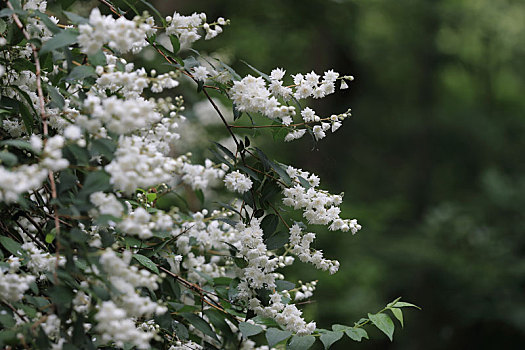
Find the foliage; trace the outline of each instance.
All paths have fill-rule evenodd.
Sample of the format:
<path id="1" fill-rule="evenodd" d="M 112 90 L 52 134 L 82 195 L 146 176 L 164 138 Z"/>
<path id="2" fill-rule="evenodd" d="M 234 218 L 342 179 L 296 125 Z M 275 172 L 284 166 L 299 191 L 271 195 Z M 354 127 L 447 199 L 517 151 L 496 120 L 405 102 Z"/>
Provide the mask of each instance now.
<path id="1" fill-rule="evenodd" d="M 335 278 L 325 278 L 322 273 L 306 276 L 297 269 L 298 278 L 319 278 L 316 303 L 306 306 L 304 312 L 320 322 L 352 323 L 354 314 L 365 313 L 386 300 L 401 295 L 417 301 L 425 312 L 408 315 L 404 331 L 390 344 L 386 338 L 360 345 L 364 348 L 413 349 L 520 348 L 525 339 L 525 319 L 520 307 L 524 302 L 523 228 L 524 164 L 520 160 L 524 151 L 525 101 L 521 95 L 525 82 L 522 40 L 525 34 L 525 22 L 519 20 L 525 12 L 525 2 L 506 0 L 495 3 L 487 0 L 389 1 L 290 1 L 241 2 L 233 0 L 221 3 L 207 1 L 206 7 L 210 13 L 224 13 L 235 23 L 244 23 L 233 27 L 209 45 L 229 47 L 231 56 L 242 57 L 262 70 L 270 69 L 272 60 L 296 70 L 330 67 L 353 72 L 357 78 L 349 92 L 314 102 L 315 110 L 329 111 L 350 100 L 355 116 L 338 135 L 321 142 L 318 152 L 303 152 L 308 142 L 296 143 L 283 151 L 277 146 L 282 162 L 291 161 L 318 174 L 327 188 L 343 188 L 352 198 L 341 209 L 358 217 L 365 228 L 362 234 L 344 244 L 330 235 L 319 235 L 319 247 L 339 257 L 343 268 Z M 345 349 L 353 345 L 343 339 L 333 347 Z M 183 10 L 190 13 L 195 5 L 187 1 Z M 243 65 L 234 65 L 235 70 L 242 71 Z M 238 40 L 254 36 L 253 40 Z"/>
<path id="2" fill-rule="evenodd" d="M 60 2 L 56 13 L 68 23 L 63 25 L 48 12 L 45 1 L 10 1 L 0 13 L 1 56 L 0 151 L 1 264 L 0 269 L 1 324 L 0 343 L 3 347 L 94 349 L 99 347 L 176 349 L 181 348 L 253 348 L 264 343 L 276 348 L 307 349 L 318 339 L 327 348 L 346 335 L 355 342 L 369 337 L 363 326 L 374 325 L 392 340 L 395 325 L 387 311 L 403 325 L 402 308 L 416 306 L 396 299 L 380 311 L 356 322 L 353 326 L 335 325 L 329 330 L 318 328 L 314 322 L 306 322 L 297 306 L 312 296 L 317 281 L 296 284 L 286 280 L 281 270 L 298 259 L 333 275 L 339 268 L 339 261 L 327 259 L 312 246 L 316 234 L 307 231 L 310 226 L 323 225 L 334 231 L 357 233 L 362 228 L 355 219 L 340 218 L 342 196 L 320 189 L 318 176 L 280 163 L 255 146 L 258 129 L 270 129 L 277 140 L 292 141 L 308 134 L 315 142 L 340 128 L 351 111 L 321 117 L 304 104 L 310 97 L 321 98 L 347 87 L 352 78 L 327 69 L 322 77 L 314 72 L 293 75 L 293 85 L 284 84 L 285 71 L 277 68 L 267 75 L 248 65 L 258 77 L 242 76 L 221 60 L 203 55 L 189 47 L 204 34 L 206 40 L 216 37 L 230 21 L 220 18 L 208 24 L 205 14 L 162 16 L 149 2 L 101 2 L 103 6 L 92 10 L 88 19 L 74 12 L 74 3 Z M 207 131 L 184 118 L 184 98 L 169 96 L 174 88 L 192 88 L 206 99 L 231 141 L 208 143 L 203 138 Z M 164 59 L 166 72 L 136 68 L 131 59 L 146 47 Z M 218 94 L 231 103 L 231 119 L 222 110 L 222 103 L 211 95 Z M 188 154 L 180 152 L 189 135 L 198 135 Z M 211 159 L 199 159 L 199 154 L 209 154 Z"/>

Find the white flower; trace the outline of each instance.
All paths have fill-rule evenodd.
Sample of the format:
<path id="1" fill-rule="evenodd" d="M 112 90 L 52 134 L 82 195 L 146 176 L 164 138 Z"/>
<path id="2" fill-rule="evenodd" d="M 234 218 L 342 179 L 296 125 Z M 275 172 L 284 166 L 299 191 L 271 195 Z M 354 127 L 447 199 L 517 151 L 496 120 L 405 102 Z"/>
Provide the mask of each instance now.
<path id="1" fill-rule="evenodd" d="M 225 184 L 227 188 L 231 191 L 235 191 L 241 193 L 247 192 L 252 186 L 252 182 L 250 178 L 243 174 L 238 171 L 234 171 L 226 175 L 224 179 Z"/>
<path id="2" fill-rule="evenodd" d="M 284 76 L 286 71 L 281 68 L 277 68 L 273 69 L 270 75 L 270 78 L 273 80 L 279 80 L 283 79 Z"/>
<path id="3" fill-rule="evenodd" d="M 90 195 L 90 200 L 97 208 L 100 214 L 105 215 L 110 215 L 116 217 L 121 217 L 123 213 L 124 209 L 121 203 L 117 199 L 114 194 L 110 193 L 107 194 L 102 192 L 95 192 Z"/>
<path id="4" fill-rule="evenodd" d="M 64 137 L 71 140 L 79 140 L 82 135 L 81 130 L 78 126 L 74 125 L 68 125 L 64 130 Z"/>
<path id="5" fill-rule="evenodd" d="M 308 122 L 312 122 L 315 121 L 315 117 L 316 117 L 315 113 L 311 108 L 307 107 L 305 107 L 301 112 L 301 116 L 302 116 L 304 121 L 308 123 Z"/>
<path id="6" fill-rule="evenodd" d="M 341 81 L 340 89 L 347 89 L 348 87 L 348 85 L 344 79 L 342 80 Z"/>
<path id="7" fill-rule="evenodd" d="M 209 74 L 208 69 L 204 66 L 199 66 L 194 68 L 194 72 L 193 75 L 195 79 L 201 81 L 205 81 Z"/>
<path id="8" fill-rule="evenodd" d="M 326 135 L 323 129 L 320 125 L 315 125 L 312 130 L 317 141 L 325 137 Z"/>
<path id="9" fill-rule="evenodd" d="M 306 129 L 300 129 L 298 130 L 294 130 L 290 132 L 286 135 L 284 140 L 285 142 L 289 142 L 293 140 L 301 138 L 306 132 Z"/>

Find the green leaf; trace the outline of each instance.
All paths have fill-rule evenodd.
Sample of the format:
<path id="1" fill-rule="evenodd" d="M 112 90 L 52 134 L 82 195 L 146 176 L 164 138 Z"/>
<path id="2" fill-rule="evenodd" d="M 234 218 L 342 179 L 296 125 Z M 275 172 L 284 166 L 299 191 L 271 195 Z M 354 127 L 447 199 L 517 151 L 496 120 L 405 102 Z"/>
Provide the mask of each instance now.
<path id="1" fill-rule="evenodd" d="M 53 34 L 56 34 L 60 32 L 61 30 L 46 14 L 39 11 L 35 11 L 39 18 Z"/>
<path id="2" fill-rule="evenodd" d="M 421 310 L 422 309 L 418 306 L 407 302 L 403 302 L 399 301 L 390 306 L 395 306 L 396 308 L 409 307 L 413 307 Z"/>
<path id="3" fill-rule="evenodd" d="M 234 263 L 240 268 L 244 268 L 248 266 L 248 262 L 242 258 L 236 257 L 234 259 Z"/>
<path id="4" fill-rule="evenodd" d="M 10 167 L 16 165 L 18 162 L 18 158 L 13 154 L 7 151 L 4 151 L 0 152 L 0 164 L 4 164 Z"/>
<path id="5" fill-rule="evenodd" d="M 213 142 L 217 147 L 219 149 L 226 155 L 235 162 L 236 158 L 235 156 L 230 150 L 219 143 L 217 142 Z"/>
<path id="6" fill-rule="evenodd" d="M 110 175 L 103 171 L 95 171 L 90 173 L 86 177 L 81 193 L 81 195 L 87 196 L 88 195 L 95 192 L 103 191 L 107 190 L 111 188 L 110 181 Z"/>
<path id="7" fill-rule="evenodd" d="M 88 55 L 88 59 L 89 61 L 94 67 L 99 66 L 103 66 L 107 65 L 107 62 L 106 57 L 102 50 L 100 50 L 96 53 L 91 55 Z"/>
<path id="8" fill-rule="evenodd" d="M 388 336 L 388 337 L 391 341 L 393 340 L 393 336 L 394 330 L 395 327 L 393 322 L 389 316 L 383 313 L 378 313 L 380 314 L 368 314 L 368 316 L 371 322 L 379 329 Z"/>
<path id="9" fill-rule="evenodd" d="M 271 81 L 270 77 L 267 74 L 263 73 L 252 66 L 245 61 L 243 60 L 241 60 L 241 62 L 248 66 L 251 69 L 255 72 L 257 73 L 265 79 L 265 80 L 270 81 Z"/>
<path id="10" fill-rule="evenodd" d="M 188 205 L 185 199 L 181 196 L 174 192 L 169 192 L 162 195 L 157 198 L 156 205 L 157 208 L 162 210 L 169 211 L 171 208 L 176 207 L 180 209 L 184 212 L 188 212 Z"/>
<path id="11" fill-rule="evenodd" d="M 81 165 L 88 165 L 90 157 L 88 152 L 85 148 L 81 147 L 78 144 L 72 143 L 66 145 L 63 150 L 64 157 L 68 159 L 72 164 Z"/>
<path id="12" fill-rule="evenodd" d="M 261 333 L 264 329 L 260 326 L 256 325 L 246 322 L 240 322 L 238 327 L 242 334 L 244 338 L 255 335 Z"/>
<path id="13" fill-rule="evenodd" d="M 96 139 L 91 141 L 90 148 L 92 155 L 100 155 L 104 156 L 107 160 L 111 161 L 114 157 L 114 153 L 116 149 L 116 144 L 114 143 L 116 142 L 111 139 L 106 139 L 102 138 L 100 139 Z"/>
<path id="14" fill-rule="evenodd" d="M 2 19 L 0 19 L 0 34 L 4 32 L 7 27 L 7 26 L 6 22 Z"/>
<path id="15" fill-rule="evenodd" d="M 286 185 L 290 186 L 292 183 L 290 176 L 288 174 L 285 169 L 283 169 L 281 165 L 272 162 L 271 165 L 272 165 L 272 169 L 280 176 L 282 180 Z"/>
<path id="16" fill-rule="evenodd" d="M 275 282 L 276 286 L 276 290 L 279 292 L 281 292 L 285 290 L 287 290 L 289 291 L 295 288 L 295 284 L 291 282 L 283 280 L 276 280 Z"/>
<path id="17" fill-rule="evenodd" d="M 233 112 L 234 120 L 235 121 L 241 117 L 242 113 L 242 112 L 239 111 L 235 103 L 233 103 L 232 108 Z"/>
<path id="18" fill-rule="evenodd" d="M 311 335 L 303 336 L 294 335 L 291 340 L 287 347 L 287 349 L 294 350 L 304 350 L 308 349 L 312 346 L 315 341 L 315 337 Z"/>
<path id="19" fill-rule="evenodd" d="M 404 327 L 403 316 L 402 310 L 398 308 L 391 308 L 390 310 L 393 314 L 399 321 L 402 327 Z"/>
<path id="20" fill-rule="evenodd" d="M 72 12 L 67 11 L 63 11 L 63 12 L 70 21 L 72 23 L 77 25 L 80 24 L 84 24 L 89 22 L 88 18 L 82 17 Z"/>
<path id="21" fill-rule="evenodd" d="M 189 335 L 188 330 L 185 325 L 175 320 L 173 320 L 172 324 L 172 328 L 178 338 L 185 339 L 183 340 L 188 339 Z"/>
<path id="22" fill-rule="evenodd" d="M 57 88 L 51 85 L 47 85 L 45 84 L 43 85 L 49 96 L 52 103 L 53 107 L 57 107 L 60 109 L 64 108 L 65 102 L 64 97 L 61 95 Z"/>
<path id="23" fill-rule="evenodd" d="M 323 344 L 325 349 L 328 349 L 332 344 L 336 342 L 342 338 L 343 334 L 342 332 L 326 331 L 321 334 L 320 339 Z"/>
<path id="24" fill-rule="evenodd" d="M 47 233 L 45 238 L 45 242 L 49 244 L 51 244 L 55 238 L 55 234 L 53 233 Z"/>
<path id="25" fill-rule="evenodd" d="M 0 236 L 0 244 L 13 255 L 20 257 L 23 255 L 23 249 L 22 249 L 20 244 L 12 239 L 6 236 Z"/>
<path id="26" fill-rule="evenodd" d="M 155 263 L 147 257 L 140 254 L 133 254 L 133 258 L 137 260 L 143 266 L 157 274 L 159 274 L 159 271 Z"/>
<path id="27" fill-rule="evenodd" d="M 204 202 L 204 195 L 202 190 L 198 189 L 197 189 L 194 191 L 197 197 L 201 203 L 202 205 Z"/>
<path id="28" fill-rule="evenodd" d="M 78 33 L 71 30 L 64 30 L 58 34 L 54 35 L 51 39 L 45 42 L 39 52 L 40 56 L 46 53 L 60 48 L 68 46 L 76 42 L 77 40 Z"/>
<path id="29" fill-rule="evenodd" d="M 34 151 L 30 143 L 26 141 L 20 140 L 3 140 L 5 141 L 0 141 L 0 146 L 5 146 L 5 145 L 17 148 L 22 150 L 26 150 L 31 152 L 35 152 Z"/>
<path id="30" fill-rule="evenodd" d="M 284 331 L 276 328 L 268 328 L 265 335 L 268 342 L 269 348 L 273 347 L 277 344 L 287 339 L 292 336 L 292 333 L 288 331 Z"/>
<path id="31" fill-rule="evenodd" d="M 264 241 L 266 245 L 268 250 L 273 250 L 281 248 L 289 241 L 289 237 L 287 232 L 279 231 Z"/>
<path id="32" fill-rule="evenodd" d="M 81 65 L 83 66 L 77 66 L 72 69 L 71 73 L 67 76 L 66 81 L 79 81 L 92 76 L 96 76 L 96 74 L 95 69 L 91 66 L 87 66 Z"/>
<path id="33" fill-rule="evenodd" d="M 196 328 L 205 334 L 209 336 L 218 341 L 219 341 L 216 334 L 212 329 L 210 325 L 203 319 L 200 317 L 192 313 L 181 313 L 180 315 L 184 318 Z"/>
<path id="34" fill-rule="evenodd" d="M 352 339 L 352 340 L 360 342 L 362 339 L 363 338 L 369 339 L 367 332 L 362 328 L 349 328 L 345 330 L 346 335 Z"/>
<path id="35" fill-rule="evenodd" d="M 269 214 L 265 216 L 261 222 L 260 226 L 264 233 L 265 238 L 266 237 L 270 237 L 275 231 L 278 225 L 279 221 L 279 219 L 277 215 L 273 214 Z"/>
<path id="36" fill-rule="evenodd" d="M 175 54 L 177 54 L 180 49 L 180 43 L 178 37 L 174 35 L 170 35 L 169 37 L 172 45 L 172 52 Z"/>

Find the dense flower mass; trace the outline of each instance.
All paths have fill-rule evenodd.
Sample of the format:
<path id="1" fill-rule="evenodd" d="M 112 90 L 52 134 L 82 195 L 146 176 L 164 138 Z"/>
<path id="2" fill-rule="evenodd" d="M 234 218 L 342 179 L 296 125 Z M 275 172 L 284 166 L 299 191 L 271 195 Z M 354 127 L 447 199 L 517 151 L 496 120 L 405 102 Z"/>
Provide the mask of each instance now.
<path id="1" fill-rule="evenodd" d="M 103 16 L 97 8 L 94 8 L 90 15 L 88 24 L 81 24 L 78 28 L 80 33 L 78 41 L 83 51 L 88 54 L 95 54 L 107 43 L 109 47 L 122 53 L 125 53 L 131 50 L 137 51 L 147 45 L 146 37 L 155 33 L 153 17 L 149 17 L 144 20 L 138 17 L 131 21 L 122 16 L 115 20 L 112 16 Z"/>
<path id="2" fill-rule="evenodd" d="M 324 344 L 326 333 L 340 338 L 350 328 L 361 335 L 368 318 L 351 327 L 324 330 L 303 316 L 300 302 L 313 296 L 317 281 L 294 283 L 286 280 L 282 269 L 299 259 L 333 275 L 340 268 L 339 261 L 326 259 L 314 246 L 315 235 L 307 225 L 324 225 L 330 230 L 356 233 L 362 228 L 355 219 L 343 219 L 340 207 L 343 196 L 319 189 L 320 178 L 313 174 L 275 161 L 255 145 L 258 128 L 275 128 L 286 142 L 311 134 L 314 143 L 340 128 L 351 111 L 323 117 L 307 106 L 307 99 L 319 99 L 335 92 L 338 81 L 342 90 L 352 78 L 333 71 L 289 75 L 281 68 L 242 77 L 224 62 L 194 52 L 179 53 L 203 36 L 206 41 L 220 34 L 229 21 L 222 18 L 208 24 L 205 13 L 167 16 L 139 14 L 134 6 L 122 10 L 105 1 L 104 10 L 95 7 L 87 18 L 65 11 L 70 22 L 60 26 L 55 18 L 48 16 L 46 0 L 8 1 L 0 19 L 0 299 L 0 347 L 53 348 L 199 349 L 204 348 L 269 349 L 275 346 L 314 343 L 316 334 Z M 167 63 L 150 70 L 134 64 L 134 56 L 147 46 L 144 60 L 151 54 Z M 192 110 L 186 110 L 181 94 L 200 100 Z M 197 97 L 182 81 L 197 83 Z M 251 115 L 257 113 L 266 123 L 255 125 Z M 248 136 L 238 133 L 238 128 L 256 129 Z M 208 96 L 208 89 L 223 94 L 222 99 Z M 247 339 L 263 331 L 267 337 Z M 143 0 L 142 4 L 153 11 L 153 6 Z M 207 142 L 219 134 L 218 143 Z M 302 215 L 304 222 L 292 221 Z"/>

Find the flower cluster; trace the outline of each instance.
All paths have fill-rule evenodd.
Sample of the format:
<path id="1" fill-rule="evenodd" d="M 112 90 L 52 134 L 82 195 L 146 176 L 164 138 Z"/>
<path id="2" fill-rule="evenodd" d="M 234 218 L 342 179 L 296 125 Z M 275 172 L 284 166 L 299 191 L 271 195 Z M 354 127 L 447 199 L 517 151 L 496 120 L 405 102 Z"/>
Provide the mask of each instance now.
<path id="1" fill-rule="evenodd" d="M 0 296 L 1 298 L 10 302 L 14 302 L 18 301 L 23 298 L 25 292 L 30 288 L 30 284 L 36 280 L 36 277 L 32 275 L 25 275 L 17 273 L 17 269 L 12 268 L 13 271 L 10 272 L 5 270 L 4 268 L 0 268 Z M 15 258 L 11 256 L 9 261 L 13 261 Z M 9 265 L 13 267 L 13 264 Z"/>
<path id="2" fill-rule="evenodd" d="M 145 19 L 138 17 L 131 21 L 122 16 L 115 20 L 112 16 L 102 16 L 97 7 L 91 11 L 88 24 L 81 24 L 78 29 L 80 33 L 78 41 L 83 51 L 88 54 L 96 54 L 106 42 L 111 48 L 123 53 L 133 50 L 137 51 L 147 45 L 146 37 L 155 33 L 153 17 L 149 17 Z"/>
<path id="3" fill-rule="evenodd" d="M 296 209 L 303 209 L 303 215 L 310 224 L 329 225 L 329 230 L 340 230 L 344 232 L 351 231 L 353 235 L 358 232 L 361 228 L 356 219 L 341 219 L 339 215 L 341 211 L 338 206 L 342 203 L 343 194 L 338 195 L 334 195 L 322 190 L 315 189 L 319 184 L 319 179 L 316 175 L 288 166 L 287 173 L 297 183 L 292 187 L 283 189 L 284 198 L 283 203 Z M 308 184 L 309 188 L 305 188 L 301 183 L 300 178 Z"/>
<path id="4" fill-rule="evenodd" d="M 224 179 L 225 184 L 228 190 L 235 191 L 240 193 L 244 193 L 250 190 L 253 184 L 249 177 L 243 174 L 238 171 L 234 171 L 226 175 Z"/>
<path id="5" fill-rule="evenodd" d="M 171 182 L 173 174 L 177 168 L 177 160 L 166 156 L 160 152 L 154 143 L 147 143 L 144 138 L 135 135 L 131 136 L 121 136 L 119 140 L 117 149 L 115 153 L 115 159 L 104 168 L 111 176 L 111 182 L 114 187 L 127 193 L 132 193 L 138 188 L 145 188 L 166 182 Z"/>
<path id="6" fill-rule="evenodd" d="M 338 261 L 325 259 L 322 252 L 313 248 L 314 234 L 304 223 L 355 233 L 362 227 L 355 220 L 341 219 L 342 196 L 319 189 L 320 179 L 316 175 L 271 160 L 260 148 L 254 147 L 256 133 L 241 138 L 237 128 L 272 128 L 284 130 L 284 142 L 298 139 L 310 132 L 317 141 L 340 128 L 351 111 L 324 118 L 295 100 L 324 97 L 335 92 L 338 80 L 344 89 L 351 78 L 329 70 L 321 76 L 314 72 L 287 76 L 284 68 L 242 77 L 222 61 L 178 53 L 177 40 L 184 49 L 203 36 L 206 40 L 217 36 L 230 21 L 220 18 L 208 24 L 204 13 L 187 16 L 176 13 L 157 22 L 146 13 L 130 20 L 129 13 L 104 2 L 113 15 L 104 15 L 95 7 L 88 19 L 66 12 L 73 25 L 57 26 L 57 20 L 46 16 L 46 1 L 22 0 L 23 7 L 3 13 L 12 17 L 6 25 L 29 40 L 19 40 L 0 27 L 0 147 L 0 221 L 3 234 L 0 240 L 0 316 L 8 332 L 0 334 L 0 345 L 36 347 L 42 339 L 57 349 L 71 345 L 77 348 L 160 348 L 167 349 L 232 348 L 270 350 L 245 334 L 247 324 L 257 331 L 277 331 L 299 342 L 323 334 L 314 321 L 306 320 L 299 302 L 312 296 L 317 282 L 296 285 L 284 279 L 284 268 L 300 260 L 332 274 L 339 269 Z M 184 75 L 198 83 L 198 92 L 213 89 L 224 95 L 199 102 L 186 112 L 182 95 L 198 100 L 179 82 Z M 133 54 L 145 47 L 143 58 L 156 53 L 169 64 L 147 70 L 133 62 Z M 271 120 L 271 125 L 248 125 L 237 120 L 250 113 L 259 113 Z M 300 211 L 305 222 L 295 222 L 279 203 Z M 216 148 L 210 150 L 205 140 L 221 134 Z"/>
<path id="7" fill-rule="evenodd" d="M 248 75 L 239 81 L 235 81 L 233 86 L 230 91 L 232 99 L 239 111 L 260 113 L 272 119 L 280 119 L 283 124 L 287 125 L 291 124 L 293 115 L 295 115 L 295 107 L 291 106 L 282 105 L 275 96 L 274 97 L 268 89 L 264 80 L 262 77 L 255 77 Z"/>
<path id="8" fill-rule="evenodd" d="M 62 158 L 62 150 L 65 140 L 60 134 L 47 139 L 45 147 L 40 137 L 33 135 L 30 140 L 30 149 L 37 154 L 41 154 L 42 158 L 40 162 L 35 164 L 24 164 L 11 169 L 0 165 L 0 177 L 2 180 L 0 183 L 0 201 L 11 203 L 17 201 L 20 194 L 26 193 L 41 186 L 48 175 L 48 170 L 57 171 L 66 168 L 69 164 L 67 159 Z"/>
<path id="9" fill-rule="evenodd" d="M 216 23 L 210 24 L 206 23 L 206 13 L 195 13 L 189 16 L 185 16 L 175 12 L 173 15 L 166 18 L 168 25 L 166 29 L 166 34 L 173 34 L 177 36 L 182 47 L 189 47 L 194 42 L 200 39 L 199 28 L 203 28 L 206 31 L 205 40 L 212 39 L 222 32 L 222 26 L 229 24 L 229 21 L 221 17 L 217 19 Z"/>
<path id="10" fill-rule="evenodd" d="M 105 249 L 100 258 L 100 263 L 108 276 L 108 280 L 118 292 L 111 300 L 103 302 L 99 308 L 95 317 L 98 322 L 97 328 L 106 342 L 113 341 L 121 348 L 125 342 L 130 343 L 142 349 L 149 348 L 149 342 L 156 332 L 148 332 L 136 327 L 131 317 L 150 316 L 154 314 L 160 315 L 166 312 L 167 308 L 159 305 L 148 297 L 141 296 L 136 290 L 137 287 L 145 287 L 155 291 L 158 287 L 157 277 L 144 269 L 139 269 L 135 266 L 129 266 L 131 259 L 131 252 L 125 250 L 120 259 L 112 249 Z"/>

